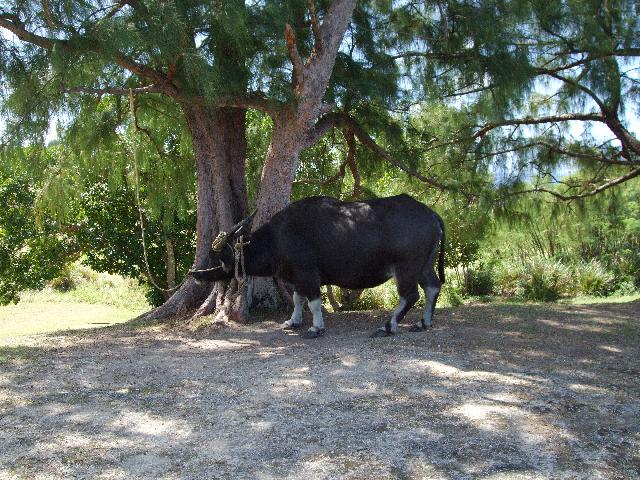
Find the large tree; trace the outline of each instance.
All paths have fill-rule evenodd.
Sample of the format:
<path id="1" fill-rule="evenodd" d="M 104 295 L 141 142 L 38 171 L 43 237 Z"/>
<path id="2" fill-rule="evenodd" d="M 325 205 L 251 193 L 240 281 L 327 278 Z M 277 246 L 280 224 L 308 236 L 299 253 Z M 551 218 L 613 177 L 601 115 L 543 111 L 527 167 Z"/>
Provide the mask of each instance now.
<path id="1" fill-rule="evenodd" d="M 316 12 L 315 4 L 273 2 L 249 7 L 239 0 L 215 4 L 201 1 L 177 2 L 128 0 L 113 4 L 101 1 L 87 2 L 18 1 L 0 11 L 0 27 L 16 37 L 4 36 L 1 50 L 1 78 L 6 84 L 3 107 L 8 119 L 8 136 L 18 141 L 41 140 L 53 115 L 58 115 L 78 133 L 84 126 L 77 123 L 102 95 L 157 97 L 156 104 L 164 104 L 166 98 L 177 104 L 193 145 L 197 177 L 197 231 L 195 267 L 204 264 L 213 238 L 248 213 L 245 177 L 246 137 L 246 108 L 255 108 L 273 116 L 275 127 L 262 175 L 258 199 L 258 226 L 288 202 L 299 151 L 306 146 L 301 137 L 311 128 L 319 115 L 334 107 L 323 102 L 339 46 L 350 19 L 356 0 L 337 0 Z M 187 279 L 178 291 L 154 315 L 160 317 L 184 313 L 200 306 L 195 315 L 201 315 L 225 305 L 224 314 L 233 309 L 235 285 L 218 285 L 212 290 Z M 113 103 L 111 119 L 104 122 L 107 130 L 93 135 L 95 143 L 81 146 L 86 150 L 96 149 L 126 121 L 126 101 Z M 163 145 L 148 129 L 138 127 L 136 114 L 144 105 L 151 109 L 153 101 L 144 101 L 130 100 L 134 128 L 145 132 L 154 144 Z M 256 299 L 272 305 L 278 301 L 273 284 L 254 289 Z M 75 135 L 84 141 L 92 135 Z M 301 52 L 306 52 L 308 58 L 303 62 Z"/>

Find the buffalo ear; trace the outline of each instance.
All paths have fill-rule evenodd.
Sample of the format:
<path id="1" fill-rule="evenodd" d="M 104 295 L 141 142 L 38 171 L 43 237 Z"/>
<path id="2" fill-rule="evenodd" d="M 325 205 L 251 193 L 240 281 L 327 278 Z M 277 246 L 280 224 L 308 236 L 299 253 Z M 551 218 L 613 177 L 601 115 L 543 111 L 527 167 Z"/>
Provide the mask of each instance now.
<path id="1" fill-rule="evenodd" d="M 211 249 L 215 252 L 220 252 L 225 246 L 228 243 L 229 235 L 224 232 L 220 232 L 215 238 L 212 243 Z"/>

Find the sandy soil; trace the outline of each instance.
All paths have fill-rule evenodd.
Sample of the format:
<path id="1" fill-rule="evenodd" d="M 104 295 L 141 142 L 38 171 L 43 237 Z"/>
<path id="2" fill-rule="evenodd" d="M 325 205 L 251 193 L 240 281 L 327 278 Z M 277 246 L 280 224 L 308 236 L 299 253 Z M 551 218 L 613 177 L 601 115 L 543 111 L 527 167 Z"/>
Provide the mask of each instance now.
<path id="1" fill-rule="evenodd" d="M 280 332 L 276 320 L 197 333 L 156 328 L 140 330 L 113 328 L 78 335 L 20 337 L 0 349 L 0 478 L 289 479 L 479 479 L 627 479 L 640 478 L 640 302 L 617 305 L 563 306 L 477 306 L 441 310 L 431 331 L 420 333 L 401 332 L 396 337 L 371 339 L 367 336 L 384 321 L 385 312 L 328 315 L 326 336 L 312 341 Z"/>

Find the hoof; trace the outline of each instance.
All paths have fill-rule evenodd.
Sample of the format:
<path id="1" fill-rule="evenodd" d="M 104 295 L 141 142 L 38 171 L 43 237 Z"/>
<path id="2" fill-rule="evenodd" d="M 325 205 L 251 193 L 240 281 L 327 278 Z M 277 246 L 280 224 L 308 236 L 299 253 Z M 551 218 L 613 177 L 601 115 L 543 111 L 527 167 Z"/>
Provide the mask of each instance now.
<path id="1" fill-rule="evenodd" d="M 282 330 L 289 331 L 293 330 L 297 330 L 301 328 L 301 324 L 289 324 L 286 322 L 285 321 L 282 325 Z"/>
<path id="2" fill-rule="evenodd" d="M 325 329 L 323 328 L 324 329 L 314 330 L 308 330 L 303 334 L 303 338 L 308 339 L 312 339 L 320 337 L 324 335 L 325 333 Z"/>
<path id="3" fill-rule="evenodd" d="M 423 324 L 419 326 L 414 324 L 409 328 L 409 332 L 423 332 L 431 328 L 432 327 L 431 325 L 427 326 Z"/>
<path id="4" fill-rule="evenodd" d="M 378 338 L 392 336 L 394 335 L 393 332 L 387 332 L 387 330 L 383 328 L 380 328 L 374 332 L 371 336 L 370 338 Z"/>

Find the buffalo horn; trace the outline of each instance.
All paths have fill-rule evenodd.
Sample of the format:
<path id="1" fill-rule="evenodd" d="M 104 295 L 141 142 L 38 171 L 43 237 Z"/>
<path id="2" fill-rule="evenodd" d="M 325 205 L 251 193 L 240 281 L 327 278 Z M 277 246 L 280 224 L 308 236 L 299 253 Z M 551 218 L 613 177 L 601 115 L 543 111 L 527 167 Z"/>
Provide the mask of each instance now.
<path id="1" fill-rule="evenodd" d="M 235 225 L 233 226 L 228 235 L 230 236 L 234 234 L 240 230 L 251 222 L 256 213 L 256 211 L 252 213 L 247 217 Z"/>
<path id="2" fill-rule="evenodd" d="M 216 237 L 212 243 L 212 249 L 217 252 L 221 251 L 225 246 L 228 242 L 228 239 L 234 234 L 250 223 L 257 211 L 254 211 L 253 213 L 232 227 L 231 231 L 228 233 L 224 232 L 220 232 Z"/>

